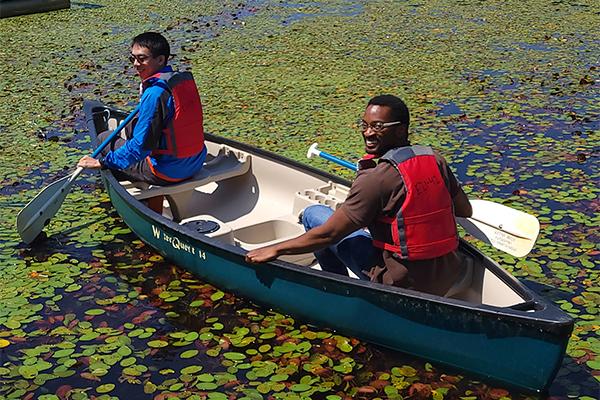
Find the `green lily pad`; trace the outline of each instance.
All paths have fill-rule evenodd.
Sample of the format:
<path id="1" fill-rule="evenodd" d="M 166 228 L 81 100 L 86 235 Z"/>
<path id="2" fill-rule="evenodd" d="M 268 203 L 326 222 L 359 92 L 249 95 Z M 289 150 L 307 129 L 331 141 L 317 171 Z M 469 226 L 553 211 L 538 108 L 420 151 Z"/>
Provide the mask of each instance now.
<path id="1" fill-rule="evenodd" d="M 97 387 L 96 390 L 97 393 L 101 393 L 102 394 L 111 392 L 115 388 L 115 384 L 109 383 L 105 384 L 103 384 Z"/>
<path id="2" fill-rule="evenodd" d="M 149 347 L 156 348 L 160 348 L 168 346 L 169 343 L 165 341 L 161 340 L 154 340 L 147 343 Z"/>
<path id="3" fill-rule="evenodd" d="M 105 313 L 105 310 L 101 309 L 88 309 L 90 310 L 86 310 L 85 313 L 86 315 L 95 316 L 101 315 Z"/>
<path id="4" fill-rule="evenodd" d="M 188 350 L 181 353 L 180 357 L 184 359 L 186 359 L 194 357 L 199 353 L 197 349 L 196 351 L 195 349 L 193 350 Z"/>

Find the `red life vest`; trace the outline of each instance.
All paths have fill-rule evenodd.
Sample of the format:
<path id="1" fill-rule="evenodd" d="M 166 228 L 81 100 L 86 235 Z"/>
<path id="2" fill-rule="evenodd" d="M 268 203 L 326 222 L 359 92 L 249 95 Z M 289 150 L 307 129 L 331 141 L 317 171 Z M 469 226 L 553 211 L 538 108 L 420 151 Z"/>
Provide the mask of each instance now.
<path id="1" fill-rule="evenodd" d="M 160 100 L 166 103 L 169 97 L 173 96 L 174 106 L 174 114 L 163 131 L 166 147 L 152 150 L 151 156 L 168 155 L 178 158 L 186 158 L 200 153 L 204 147 L 203 112 L 200 97 L 191 72 L 167 72 L 154 75 L 147 79 L 156 78 L 160 80 L 152 82 L 152 85 L 160 85 L 168 91 Z"/>
<path id="2" fill-rule="evenodd" d="M 377 223 L 385 225 L 384 229 L 391 229 L 391 243 L 373 239 L 373 246 L 391 251 L 398 255 L 401 259 L 414 260 L 430 259 L 444 255 L 453 251 L 458 247 L 458 237 L 452 199 L 441 174 L 432 149 L 426 146 L 407 146 L 389 150 L 380 160 L 392 163 L 399 173 L 406 187 L 406 197 L 400 209 L 395 217 L 379 216 Z"/>

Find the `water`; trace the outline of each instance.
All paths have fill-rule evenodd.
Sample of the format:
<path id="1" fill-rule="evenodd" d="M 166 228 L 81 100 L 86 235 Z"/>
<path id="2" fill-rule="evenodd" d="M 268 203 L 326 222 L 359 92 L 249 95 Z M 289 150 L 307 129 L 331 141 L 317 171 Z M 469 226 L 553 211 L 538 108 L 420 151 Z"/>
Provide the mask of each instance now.
<path id="1" fill-rule="evenodd" d="M 593 31 L 595 11 L 565 2 L 548 9 L 545 2 L 478 2 L 414 4 L 348 1 L 308 2 L 173 2 L 154 5 L 106 0 L 92 6 L 77 4 L 70 10 L 2 20 L 0 30 L 6 41 L 0 53 L 11 71 L 2 81 L 0 108 L 0 213 L 0 259 L 3 269 L 0 294 L 0 396 L 11 398 L 84 398 L 108 396 L 140 398 L 158 396 L 256 397 L 269 394 L 296 399 L 302 393 L 318 399 L 330 395 L 364 397 L 428 397 L 524 398 L 529 394 L 468 378 L 453 371 L 297 321 L 210 286 L 168 262 L 137 241 L 114 212 L 99 181 L 92 174 L 84 176 L 47 229 L 48 239 L 29 247 L 20 243 L 14 228 L 14 216 L 43 186 L 69 173 L 88 145 L 81 100 L 98 98 L 127 110 L 135 104 L 137 81 L 124 63 L 130 38 L 144 29 L 165 30 L 178 56 L 174 63 L 192 68 L 203 96 L 206 129 L 302 160 L 308 145 L 318 139 L 323 149 L 347 159 L 360 155 L 360 139 L 351 126 L 372 94 L 393 92 L 406 99 L 412 111 L 413 141 L 441 149 L 470 195 L 499 201 L 539 216 L 543 230 L 532 255 L 521 261 L 485 248 L 519 279 L 577 318 L 565 361 L 548 395 L 558 398 L 596 396 L 599 348 L 595 328 L 598 318 L 598 191 L 599 95 L 595 61 L 600 53 Z M 316 160 L 315 165 L 344 175 L 348 173 Z M 140 15 L 134 26 L 127 15 Z"/>

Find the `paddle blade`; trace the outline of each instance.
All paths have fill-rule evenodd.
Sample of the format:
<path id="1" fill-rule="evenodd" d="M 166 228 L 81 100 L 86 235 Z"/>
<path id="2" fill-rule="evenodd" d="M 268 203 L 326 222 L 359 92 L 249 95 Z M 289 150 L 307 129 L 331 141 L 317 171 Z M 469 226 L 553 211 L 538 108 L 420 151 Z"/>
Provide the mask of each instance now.
<path id="1" fill-rule="evenodd" d="M 73 181 L 84 170 L 79 166 L 72 175 L 63 178 L 51 184 L 45 188 L 29 203 L 21 211 L 17 217 L 17 230 L 23 242 L 28 244 L 34 241 L 58 210 L 69 191 Z M 113 131 L 91 155 L 92 158 L 96 158 L 101 152 L 135 116 L 141 107 L 141 102 L 133 112 L 129 114 L 125 120 L 121 122 L 117 128 Z"/>
<path id="2" fill-rule="evenodd" d="M 473 214 L 471 218 L 466 219 L 462 218 L 458 218 L 459 222 L 469 234 L 507 253 L 517 257 L 524 257 L 530 252 L 534 245 L 538 235 L 540 227 L 539 222 L 536 217 L 531 215 L 500 204 L 484 200 L 470 200 L 473 210 Z"/>
<path id="3" fill-rule="evenodd" d="M 23 208 L 17 216 L 17 230 L 23 242 L 28 244 L 34 241 L 36 237 L 40 234 L 45 226 L 56 213 L 64 200 L 70 189 L 73 176 L 67 176 L 54 182 L 46 187 Z"/>

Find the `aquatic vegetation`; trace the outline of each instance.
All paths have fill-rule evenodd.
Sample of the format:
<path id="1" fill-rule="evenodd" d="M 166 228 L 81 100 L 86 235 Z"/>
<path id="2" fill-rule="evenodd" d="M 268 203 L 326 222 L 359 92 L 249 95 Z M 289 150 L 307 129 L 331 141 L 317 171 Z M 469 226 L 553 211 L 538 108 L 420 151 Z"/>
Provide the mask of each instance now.
<path id="1" fill-rule="evenodd" d="M 160 1 L 152 2 L 102 0 L 91 3 L 73 2 L 72 9 L 1 20 L 3 44 L 0 53 L 8 72 L 0 83 L 0 205 L 0 303 L 0 398 L 72 399 L 129 397 L 180 398 L 378 398 L 522 398 L 528 395 L 472 380 L 436 366 L 359 341 L 256 306 L 198 280 L 144 247 L 119 220 L 94 176 L 84 177 L 47 228 L 48 239 L 29 248 L 19 243 L 13 217 L 42 187 L 65 174 L 89 148 L 81 107 L 83 99 L 100 99 L 128 110 L 136 101 L 137 81 L 125 63 L 130 37 L 149 28 L 165 32 L 173 44 L 174 64 L 193 71 L 204 100 L 206 130 L 276 151 L 305 162 L 306 147 L 316 140 L 322 149 L 351 160 L 361 155 L 361 138 L 352 126 L 370 96 L 386 92 L 404 97 L 412 111 L 412 141 L 435 146 L 447 156 L 470 195 L 499 201 L 539 216 L 543 231 L 531 256 L 519 260 L 475 242 L 533 289 L 544 294 L 577 320 L 564 364 L 549 394 L 558 397 L 594 398 L 600 377 L 598 225 L 598 158 L 600 101 L 598 24 L 600 9 L 597 2 L 448 1 L 406 2 L 336 0 L 324 2 L 219 1 Z M 320 160 L 310 160 L 315 166 L 350 177 L 349 172 Z"/>

